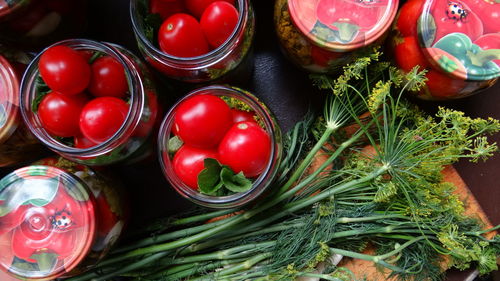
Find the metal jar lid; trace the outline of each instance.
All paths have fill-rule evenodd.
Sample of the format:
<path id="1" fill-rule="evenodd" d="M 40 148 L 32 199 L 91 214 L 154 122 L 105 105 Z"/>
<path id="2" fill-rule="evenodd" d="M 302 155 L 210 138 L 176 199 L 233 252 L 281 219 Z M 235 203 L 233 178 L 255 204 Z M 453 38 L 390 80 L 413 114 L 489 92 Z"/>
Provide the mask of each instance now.
<path id="1" fill-rule="evenodd" d="M 490 80 L 500 77 L 500 2 L 492 0 L 430 0 L 425 3 L 417 28 L 420 42 L 424 53 L 431 63 L 452 77 L 463 80 L 480 81 Z"/>
<path id="2" fill-rule="evenodd" d="M 288 0 L 288 8 L 291 18 L 295 25 L 300 31 L 304 35 L 315 44 L 330 51 L 343 52 L 350 51 L 371 44 L 382 36 L 390 26 L 397 12 L 398 4 L 398 0 Z"/>
<path id="3" fill-rule="evenodd" d="M 35 165 L 19 169 L 4 177 L 0 182 L 0 253 L 0 269 L 22 279 L 35 280 L 54 279 L 74 269 L 86 256 L 90 250 L 94 240 L 96 224 L 93 198 L 78 178 L 60 169 L 48 166 Z"/>
<path id="4" fill-rule="evenodd" d="M 0 144 L 6 141 L 16 129 L 19 123 L 19 81 L 14 69 L 7 59 L 0 54 Z"/>

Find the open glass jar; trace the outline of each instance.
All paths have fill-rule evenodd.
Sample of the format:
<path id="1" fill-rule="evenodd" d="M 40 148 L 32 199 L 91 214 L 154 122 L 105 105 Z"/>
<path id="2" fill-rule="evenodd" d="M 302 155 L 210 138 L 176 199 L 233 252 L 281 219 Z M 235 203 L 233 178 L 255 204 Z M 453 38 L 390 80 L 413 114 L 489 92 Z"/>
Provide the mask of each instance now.
<path id="1" fill-rule="evenodd" d="M 149 72 L 143 63 L 129 51 L 117 45 L 81 39 L 73 39 L 59 42 L 49 47 L 42 52 L 31 62 L 23 78 L 21 88 L 21 111 L 24 119 L 31 132 L 44 144 L 53 151 L 70 160 L 88 165 L 104 165 L 124 161 L 133 161 L 135 156 L 140 157 L 144 155 L 144 147 L 150 145 L 148 139 L 152 134 L 153 128 L 158 116 L 159 107 L 155 88 Z M 110 57 L 122 65 L 124 70 L 128 89 L 122 103 L 129 107 L 123 122 L 112 136 L 101 142 L 81 146 L 77 145 L 77 136 L 66 138 L 56 137 L 45 129 L 39 114 L 33 108 L 47 96 L 40 96 L 43 92 L 40 87 L 47 87 L 41 84 L 39 64 L 40 58 L 44 52 L 54 46 L 65 46 L 71 48 L 85 56 L 90 52 L 90 56 L 96 56 Z M 142 155 L 133 155 L 140 150 Z M 87 103 L 88 104 L 98 99 L 99 97 Z"/>
<path id="2" fill-rule="evenodd" d="M 356 57 L 358 51 L 362 51 L 364 47 L 379 43 L 382 41 L 396 14 L 399 1 L 391 0 L 276 0 L 274 13 L 275 27 L 283 51 L 292 62 L 306 71 L 319 73 L 336 72 Z"/>
<path id="3" fill-rule="evenodd" d="M 427 70 L 427 78 L 426 87 L 415 95 L 419 98 L 430 100 L 445 100 L 466 97 L 493 85 L 500 76 L 500 3 L 494 1 L 476 0 L 459 0 L 455 1 L 441 0 L 410 0 L 402 7 L 395 24 L 392 40 L 393 56 L 397 65 L 404 71 L 408 72 L 417 65 L 423 70 Z"/>
<path id="4" fill-rule="evenodd" d="M 281 131 L 276 121 L 268 108 L 253 95 L 240 89 L 226 86 L 215 85 L 198 89 L 190 93 L 175 104 L 166 116 L 161 126 L 158 141 L 160 162 L 165 176 L 173 188 L 184 197 L 199 205 L 215 208 L 231 208 L 248 203 L 263 193 L 273 183 L 282 155 Z"/>
<path id="5" fill-rule="evenodd" d="M 255 31 L 255 26 L 254 13 L 251 4 L 249 0 L 235 0 L 235 6 L 239 13 L 238 20 L 235 28 L 227 40 L 218 47 L 203 55 L 192 57 L 181 57 L 170 55 L 161 51 L 157 42 L 157 35 L 159 26 L 151 26 L 146 19 L 151 15 L 149 9 L 149 0 L 132 0 L 130 3 L 130 13 L 133 28 L 139 49 L 149 64 L 168 77 L 179 81 L 194 83 L 202 83 L 216 80 L 226 82 L 242 81 L 249 78 L 252 70 L 251 47 Z"/>
<path id="6" fill-rule="evenodd" d="M 19 88 L 21 71 L 29 62 L 29 56 L 21 52 L 16 52 L 8 51 L 2 49 L 0 52 L 0 167 L 21 164 L 22 162 L 36 159 L 44 150 L 40 142 L 31 134 L 29 130 L 22 121 L 19 109 Z M 17 65 L 19 69 L 15 69 Z"/>
<path id="7" fill-rule="evenodd" d="M 87 0 L 74 0 L 70 1 L 60 0 L 10 0 L 10 1 L 0 1 L 0 39 L 5 43 L 28 49 L 37 49 L 41 47 L 66 38 L 74 37 L 81 34 L 85 29 L 87 25 Z"/>
<path id="8" fill-rule="evenodd" d="M 52 280 L 56 278 L 72 276 L 87 270 L 98 262 L 116 242 L 121 233 L 125 223 L 122 201 L 112 182 L 86 167 L 64 160 L 49 159 L 42 161 L 48 165 L 34 165 L 21 168 L 4 177 L 0 182 L 0 222 L 2 226 L 0 230 L 0 269 L 15 277 L 25 280 Z"/>

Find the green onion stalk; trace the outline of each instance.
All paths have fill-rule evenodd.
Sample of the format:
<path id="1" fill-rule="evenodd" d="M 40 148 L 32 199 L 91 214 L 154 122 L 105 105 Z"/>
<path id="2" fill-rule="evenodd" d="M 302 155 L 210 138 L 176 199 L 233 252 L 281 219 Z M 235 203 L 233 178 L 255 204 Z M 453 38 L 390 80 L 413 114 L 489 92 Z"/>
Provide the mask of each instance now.
<path id="1" fill-rule="evenodd" d="M 425 82 L 425 73 L 415 69 L 405 75 L 387 63 L 379 62 L 380 52 L 374 51 L 345 67 L 343 74 L 336 78 L 325 75 L 312 77 L 319 88 L 329 91 L 323 114 L 315 119 L 311 116 L 298 123 L 286 136 L 284 160 L 280 166 L 280 174 L 273 187 L 274 192 L 252 207 L 211 212 L 163 221 L 165 225 L 153 227 L 155 235 L 141 239 L 117 249 L 94 269 L 69 280 L 108 280 L 118 276 L 141 280 L 291 280 L 303 276 L 316 277 L 328 280 L 354 280 L 353 273 L 331 262 L 330 257 L 336 255 L 369 261 L 391 270 L 391 275 L 402 279 L 441 280 L 443 268 L 442 255 L 449 256 L 447 267 L 465 269 L 475 265 L 483 275 L 496 269 L 496 260 L 500 251 L 500 238 L 488 236 L 480 222 L 464 215 L 464 205 L 453 192 L 456 187 L 442 181 L 441 169 L 465 157 L 475 161 L 488 158 L 497 150 L 496 144 L 488 142 L 487 135 L 500 131 L 499 121 L 491 119 L 472 119 L 459 112 L 441 107 L 433 118 L 404 100 L 403 93 L 418 90 Z M 326 155 L 324 163 L 312 167 L 318 154 Z M 364 253 L 369 244 L 377 250 L 373 256 Z M 365 112 L 370 113 L 367 119 L 358 117 Z M 324 268 L 322 272 L 315 271 L 320 263 Z"/>

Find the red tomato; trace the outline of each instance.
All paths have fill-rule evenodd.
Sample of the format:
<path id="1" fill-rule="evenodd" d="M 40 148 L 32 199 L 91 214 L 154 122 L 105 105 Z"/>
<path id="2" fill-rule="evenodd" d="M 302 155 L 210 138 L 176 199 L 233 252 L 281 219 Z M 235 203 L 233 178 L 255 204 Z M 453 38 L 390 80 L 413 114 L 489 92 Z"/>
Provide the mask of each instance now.
<path id="1" fill-rule="evenodd" d="M 75 136 L 74 139 L 74 147 L 82 149 L 92 147 L 98 144 L 90 140 L 81 135 L 79 136 Z"/>
<path id="2" fill-rule="evenodd" d="M 256 122 L 241 122 L 240 123 L 234 124 L 221 141 L 218 148 L 219 159 L 221 163 L 229 166 L 233 171 L 237 173 L 242 171 L 246 177 L 255 177 L 262 173 L 268 163 L 271 151 L 271 141 L 269 136 L 265 130 L 260 127 Z"/>
<path id="3" fill-rule="evenodd" d="M 316 64 L 323 67 L 328 67 L 330 62 L 338 58 L 343 56 L 343 53 L 337 52 L 331 52 L 323 49 L 313 44 L 311 46 L 311 56 L 315 64 Z"/>
<path id="4" fill-rule="evenodd" d="M 162 20 L 164 20 L 174 14 L 179 13 L 185 12 L 184 1 L 182 0 L 150 0 L 149 3 L 150 13 L 153 14 L 159 14 Z"/>
<path id="5" fill-rule="evenodd" d="M 89 65 L 82 55 L 78 52 L 66 46 L 59 45 L 49 48 L 41 55 L 39 63 L 39 69 L 41 77 L 52 90 L 65 94 L 77 94 L 86 89 L 89 83 L 91 74 L 91 70 Z"/>
<path id="6" fill-rule="evenodd" d="M 202 18 L 201 17 L 206 8 L 211 4 L 218 0 L 186 0 L 186 7 L 190 13 L 194 16 L 198 18 Z M 235 2 L 234 0 L 222 0 L 229 3 L 234 6 Z"/>
<path id="7" fill-rule="evenodd" d="M 94 99 L 85 105 L 80 116 L 80 129 L 82 133 L 86 138 L 95 143 L 100 143 L 105 141 L 114 135 L 123 124 L 127 116 L 129 107 L 125 101 L 115 97 L 100 97 Z"/>
<path id="8" fill-rule="evenodd" d="M 213 150 L 208 150 L 191 147 L 187 145 L 183 145 L 176 153 L 173 160 L 173 166 L 175 174 L 182 180 L 185 184 L 194 189 L 198 189 L 197 180 L 198 175 L 204 168 L 204 159 L 208 158 L 212 158 L 217 159 L 217 152 Z"/>
<path id="9" fill-rule="evenodd" d="M 428 61 L 422 52 L 418 42 L 417 38 L 413 36 L 410 36 L 402 38 L 403 42 L 398 42 L 394 48 L 394 55 L 396 63 L 404 72 L 409 72 L 417 65 L 421 66 L 420 70 L 426 69 L 429 65 Z"/>
<path id="10" fill-rule="evenodd" d="M 209 148 L 216 147 L 232 125 L 232 116 L 230 107 L 224 101 L 218 97 L 213 95 L 206 94 L 192 96 L 181 103 L 175 113 L 174 120 L 174 126 L 177 126 L 177 135 L 188 145 L 200 148 Z"/>
<path id="11" fill-rule="evenodd" d="M 38 109 L 38 115 L 45 130 L 53 135 L 61 137 L 69 137 L 77 135 L 80 133 L 79 128 L 79 117 L 81 112 L 87 101 L 87 97 L 83 94 L 72 96 L 65 95 L 55 92 L 51 92 L 42 99 Z"/>
<path id="12" fill-rule="evenodd" d="M 216 48 L 223 44 L 230 36 L 235 28 L 238 22 L 239 13 L 233 5 L 223 1 L 216 1 L 209 5 L 205 10 L 202 15 L 200 22 L 201 27 L 209 44 L 212 48 Z"/>
<path id="13" fill-rule="evenodd" d="M 236 123 L 246 121 L 251 121 L 255 122 L 255 118 L 254 120 L 255 115 L 254 112 L 250 112 L 236 109 L 231 109 L 233 123 Z"/>
<path id="14" fill-rule="evenodd" d="M 456 79 L 451 78 L 446 75 L 435 70 L 430 70 L 425 76 L 429 79 L 426 83 L 428 89 L 432 96 L 439 99 L 440 98 L 446 99 L 454 96 L 459 95 L 460 91 L 466 86 L 466 82 L 464 80 Z"/>
<path id="15" fill-rule="evenodd" d="M 399 31 L 403 37 L 409 36 L 413 36 L 417 35 L 417 23 L 418 19 L 422 13 L 423 6 L 426 1 L 416 0 L 410 0 L 403 5 L 400 10 L 396 22 L 396 27 Z"/>
<path id="16" fill-rule="evenodd" d="M 124 98 L 128 88 L 128 86 L 123 65 L 111 56 L 105 56 L 97 59 L 91 66 L 92 73 L 89 88 L 89 92 L 98 97 L 105 96 L 112 96 L 120 98 Z"/>
<path id="17" fill-rule="evenodd" d="M 209 51 L 208 44 L 203 33 L 200 25 L 196 19 L 190 15 L 181 13 L 178 13 L 168 18 L 160 27 L 158 36 L 159 40 L 159 45 L 162 51 L 168 54 L 179 57 L 193 57 L 203 55 Z"/>

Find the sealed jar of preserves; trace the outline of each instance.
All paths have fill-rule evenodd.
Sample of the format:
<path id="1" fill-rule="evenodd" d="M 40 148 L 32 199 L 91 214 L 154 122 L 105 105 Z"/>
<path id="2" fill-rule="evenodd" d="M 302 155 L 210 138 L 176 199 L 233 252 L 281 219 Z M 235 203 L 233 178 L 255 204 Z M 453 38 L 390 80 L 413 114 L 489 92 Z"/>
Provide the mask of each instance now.
<path id="1" fill-rule="evenodd" d="M 200 205 L 215 208 L 229 208 L 243 205 L 253 200 L 263 193 L 271 184 L 276 175 L 282 154 L 281 130 L 269 109 L 252 94 L 237 88 L 225 86 L 214 85 L 194 90 L 179 101 L 167 114 L 161 126 L 158 141 L 160 162 L 165 176 L 173 188 L 184 197 Z"/>
<path id="2" fill-rule="evenodd" d="M 134 161 L 152 151 L 151 140 L 159 109 L 156 91 L 149 72 L 143 63 L 129 51 L 117 45 L 81 39 L 72 39 L 57 43 L 45 49 L 29 65 L 21 84 L 21 113 L 31 132 L 46 146 L 67 159 L 88 165 L 104 165 L 124 161 Z"/>
<path id="3" fill-rule="evenodd" d="M 37 49 L 41 47 L 66 38 L 76 37 L 85 31 L 87 24 L 87 0 L 74 0 L 70 1 L 62 0 L 10 0 L 8 1 L 0 1 L 0 38 L 2 42 L 28 49 Z"/>
<path id="4" fill-rule="evenodd" d="M 328 72 L 335 72 L 348 63 L 365 47 L 382 41 L 396 14 L 398 6 L 398 1 L 392 0 L 277 0 L 275 4 L 274 17 L 276 30 L 282 49 L 287 57 L 295 64 L 309 72 L 323 73 Z"/>
<path id="5" fill-rule="evenodd" d="M 225 82 L 244 81 L 249 78 L 253 67 L 251 56 L 251 47 L 255 31 L 254 13 L 249 0 L 221 1 L 200 1 L 202 2 L 176 0 L 172 1 L 150 0 L 131 0 L 130 12 L 133 28 L 139 49 L 149 64 L 166 76 L 175 80 L 193 83 L 202 83 L 216 80 Z M 191 3 L 197 3 L 195 8 Z"/>
<path id="6" fill-rule="evenodd" d="M 67 277 L 83 272 L 97 263 L 109 250 L 117 240 L 121 233 L 125 223 L 122 203 L 119 195 L 110 181 L 84 166 L 62 160 L 49 159 L 44 161 L 47 165 L 33 165 L 18 169 L 3 178 L 0 182 L 0 247 L 2 255 L 0 255 L 0 269 L 17 278 L 24 280 L 52 280 L 59 277 Z"/>
<path id="7" fill-rule="evenodd" d="M 32 135 L 27 127 L 23 124 L 19 108 L 19 91 L 20 77 L 24 68 L 29 62 L 29 56 L 21 52 L 17 52 L 0 47 L 0 167 L 9 166 L 36 159 L 45 150 L 39 141 Z"/>
<path id="8" fill-rule="evenodd" d="M 494 84 L 500 76 L 500 3 L 494 1 L 478 0 L 430 0 L 426 1 L 410 0 L 402 7 L 395 24 L 392 45 L 396 64 L 403 70 L 407 72 L 418 65 L 421 70 L 425 69 L 427 78 L 426 87 L 417 94 L 418 98 L 432 100 L 443 100 L 460 98 L 471 95 Z"/>

